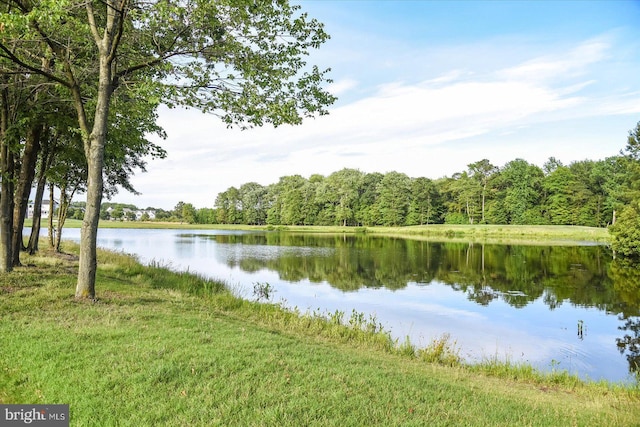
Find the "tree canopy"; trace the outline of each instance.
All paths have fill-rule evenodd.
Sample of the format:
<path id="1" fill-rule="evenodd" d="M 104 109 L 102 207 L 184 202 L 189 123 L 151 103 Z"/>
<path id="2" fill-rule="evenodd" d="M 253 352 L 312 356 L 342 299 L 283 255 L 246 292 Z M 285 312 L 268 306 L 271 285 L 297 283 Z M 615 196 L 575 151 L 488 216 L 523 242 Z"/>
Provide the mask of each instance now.
<path id="1" fill-rule="evenodd" d="M 110 123 L 117 102 L 125 103 L 145 101 L 152 108 L 162 102 L 171 107 L 179 105 L 196 108 L 214 114 L 230 126 L 250 127 L 264 125 L 299 124 L 304 118 L 327 114 L 326 108 L 335 98 L 321 87 L 328 81 L 326 70 L 307 64 L 306 59 L 311 49 L 319 48 L 328 38 L 322 24 L 286 1 L 193 0 L 2 0 L 0 15 L 0 75 L 5 80 L 18 76 L 24 80 L 36 75 L 43 82 L 54 87 L 74 107 L 87 165 L 87 200 L 82 229 L 79 272 L 76 297 L 95 298 L 96 244 L 97 228 L 105 182 L 103 174 L 109 159 L 105 156 Z M 0 140 L 7 141 L 4 131 Z M 1 222 L 5 228 L 12 224 Z"/>
<path id="2" fill-rule="evenodd" d="M 235 224 L 306 225 L 377 226 L 405 226 L 444 223 L 457 223 L 575 225 L 598 227 L 606 227 L 614 221 L 614 211 L 624 205 L 627 184 L 620 178 L 627 175 L 621 164 L 629 161 L 624 155 L 597 161 L 583 160 L 565 166 L 552 158 L 543 169 L 518 158 L 500 167 L 494 166 L 485 159 L 468 165 L 469 170 L 434 180 L 426 177 L 411 177 L 394 171 L 383 174 L 378 172 L 368 173 L 353 169 L 343 169 L 327 176 L 313 175 L 307 179 L 299 175 L 281 177 L 277 183 L 262 186 L 254 182 L 231 188 L 217 195 L 214 205 L 216 222 Z M 618 223 L 625 222 L 627 213 L 618 218 Z"/>

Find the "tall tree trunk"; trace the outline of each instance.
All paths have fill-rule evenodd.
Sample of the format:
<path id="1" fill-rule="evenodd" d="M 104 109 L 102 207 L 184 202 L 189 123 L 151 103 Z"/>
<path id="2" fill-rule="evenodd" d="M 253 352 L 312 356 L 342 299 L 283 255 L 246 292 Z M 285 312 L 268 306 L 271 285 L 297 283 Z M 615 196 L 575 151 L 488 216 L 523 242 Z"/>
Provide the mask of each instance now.
<path id="1" fill-rule="evenodd" d="M 23 228 L 29 202 L 29 198 L 34 178 L 38 153 L 40 149 L 40 141 L 43 129 L 43 125 L 38 123 L 31 126 L 28 130 L 23 153 L 21 163 L 14 199 L 13 222 L 12 249 L 13 266 L 20 266 L 20 252 L 25 249 L 23 239 Z"/>
<path id="2" fill-rule="evenodd" d="M 78 277 L 75 297 L 80 298 L 95 299 L 95 281 L 97 265 L 97 235 L 99 219 L 103 190 L 103 184 L 102 167 L 104 159 L 104 145 L 93 139 L 90 151 L 90 157 L 88 157 L 88 176 L 87 195 L 85 212 L 81 229 L 80 254 Z"/>
<path id="3" fill-rule="evenodd" d="M 12 261 L 12 247 L 11 243 L 13 224 L 12 206 L 13 204 L 13 155 L 11 151 L 7 133 L 9 118 L 8 95 L 8 88 L 3 88 L 0 94 L 0 261 L 0 271 L 5 272 L 10 272 L 13 266 Z"/>
<path id="4" fill-rule="evenodd" d="M 482 197 L 482 218 L 481 220 L 482 224 L 485 224 L 485 203 L 486 185 L 487 185 L 486 182 L 483 186 Z"/>
<path id="5" fill-rule="evenodd" d="M 79 269 L 75 297 L 80 298 L 95 299 L 95 283 L 97 264 L 97 237 L 99 218 L 104 186 L 103 174 L 104 160 L 104 149 L 106 142 L 107 123 L 110 99 L 112 94 L 111 79 L 111 71 L 109 66 L 101 64 L 99 92 L 94 121 L 93 130 L 85 144 L 85 153 L 88 164 L 87 191 L 86 205 L 81 232 Z"/>
<path id="6" fill-rule="evenodd" d="M 85 6 L 87 10 L 90 26 L 99 54 L 99 77 L 96 104 L 93 125 L 90 133 L 86 114 L 79 86 L 72 88 L 74 103 L 77 109 L 80 127 L 84 132 L 84 149 L 88 167 L 86 208 L 81 229 L 80 256 L 77 285 L 75 294 L 76 298 L 95 299 L 95 286 L 97 263 L 97 238 L 99 218 L 104 186 L 103 176 L 104 160 L 104 151 L 106 143 L 109 108 L 114 88 L 114 63 L 122 32 L 124 15 L 129 7 L 129 0 L 107 0 L 107 14 L 104 29 L 101 34 L 97 27 L 92 2 L 87 2 Z"/>
<path id="7" fill-rule="evenodd" d="M 41 216 L 42 202 L 46 180 L 43 178 L 38 180 L 34 202 L 31 232 L 27 246 L 27 250 L 30 255 L 34 255 L 38 250 L 39 236 L 41 228 Z"/>
<path id="8" fill-rule="evenodd" d="M 68 209 L 74 194 L 77 188 L 77 184 L 75 182 L 73 185 L 73 190 L 69 193 L 67 193 L 67 187 L 65 184 L 60 190 L 60 201 L 58 210 L 56 231 L 55 238 L 54 248 L 56 252 L 60 252 L 60 248 L 62 237 L 63 227 L 66 221 L 68 213 Z"/>
<path id="9" fill-rule="evenodd" d="M 50 248 L 54 248 L 54 238 L 55 230 L 53 224 L 53 215 L 55 207 L 54 194 L 54 184 L 50 182 L 49 187 L 49 203 L 48 226 L 48 239 Z"/>
<path id="10" fill-rule="evenodd" d="M 50 140 L 43 148 L 41 152 L 41 157 L 40 168 L 38 172 L 36 191 L 34 201 L 34 209 L 31 232 L 27 249 L 31 255 L 35 254 L 38 250 L 39 237 L 41 226 L 41 218 L 42 204 L 46 182 L 46 172 L 51 164 L 51 160 L 54 158 Z M 49 139 L 45 136 L 44 141 Z"/>
<path id="11" fill-rule="evenodd" d="M 56 230 L 55 237 L 54 245 L 54 249 L 56 252 L 60 252 L 60 248 L 62 235 L 62 229 L 64 224 L 66 220 L 68 208 L 71 199 L 67 197 L 66 188 L 63 186 L 61 189 L 60 201 L 58 210 Z"/>
<path id="12" fill-rule="evenodd" d="M 6 144 L 2 144 L 0 148 L 0 167 L 2 174 L 2 182 L 0 186 L 0 242 L 2 262 L 0 266 L 0 271 L 9 272 L 13 270 L 12 241 L 13 219 L 13 189 L 11 167 L 12 162 L 10 158 L 12 156 Z"/>

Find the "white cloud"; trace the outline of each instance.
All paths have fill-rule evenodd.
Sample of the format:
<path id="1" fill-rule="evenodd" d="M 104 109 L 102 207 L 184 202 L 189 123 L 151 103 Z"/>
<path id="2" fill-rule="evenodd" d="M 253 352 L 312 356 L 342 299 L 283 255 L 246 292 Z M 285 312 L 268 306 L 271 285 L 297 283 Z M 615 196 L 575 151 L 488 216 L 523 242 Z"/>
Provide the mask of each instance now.
<path id="1" fill-rule="evenodd" d="M 344 93 L 349 91 L 357 86 L 359 82 L 354 79 L 346 78 L 347 79 L 342 79 L 336 82 L 329 84 L 326 89 L 329 92 L 335 96 L 339 96 Z"/>
<path id="2" fill-rule="evenodd" d="M 522 81 L 536 81 L 574 77 L 582 75 L 586 72 L 586 68 L 590 65 L 601 61 L 607 58 L 607 53 L 611 45 L 601 38 L 584 42 L 567 52 L 563 52 L 530 60 L 516 66 L 507 69 L 500 73 L 508 79 L 512 79 Z"/>
<path id="3" fill-rule="evenodd" d="M 169 151 L 169 159 L 148 164 L 149 173 L 134 177 L 133 182 L 149 201 L 139 204 L 173 206 L 179 200 L 191 202 L 199 207 L 212 206 L 216 195 L 229 187 L 255 181 L 265 185 L 276 182 L 281 176 L 293 174 L 308 176 L 314 173 L 328 174 L 344 167 L 358 168 L 367 172 L 399 171 L 414 176 L 440 177 L 465 169 L 467 164 L 482 158 L 490 158 L 497 166 L 518 157 L 535 162 L 553 155 L 565 160 L 597 159 L 603 148 L 588 129 L 575 129 L 575 143 L 566 139 L 567 132 L 539 132 L 559 126 L 563 120 L 584 120 L 589 117 L 640 112 L 637 91 L 601 94 L 591 88 L 604 85 L 592 70 L 608 58 L 611 45 L 606 37 L 588 40 L 562 52 L 556 51 L 492 69 L 474 70 L 459 67 L 434 75 L 416 70 L 414 74 L 424 78 L 407 82 L 400 79 L 381 81 L 375 86 L 365 86 L 364 80 L 343 77 L 328 87 L 331 92 L 352 100 L 333 108 L 330 115 L 307 121 L 299 127 L 284 126 L 274 129 L 267 127 L 244 131 L 228 129 L 215 117 L 188 110 L 163 110 L 159 119 L 170 138 L 160 144 Z M 535 132 L 546 133 L 544 140 L 535 140 Z M 477 55 L 477 44 L 469 48 L 472 55 Z M 362 91 L 369 93 L 366 97 L 355 98 Z M 618 152 L 606 147 L 608 156 Z"/>

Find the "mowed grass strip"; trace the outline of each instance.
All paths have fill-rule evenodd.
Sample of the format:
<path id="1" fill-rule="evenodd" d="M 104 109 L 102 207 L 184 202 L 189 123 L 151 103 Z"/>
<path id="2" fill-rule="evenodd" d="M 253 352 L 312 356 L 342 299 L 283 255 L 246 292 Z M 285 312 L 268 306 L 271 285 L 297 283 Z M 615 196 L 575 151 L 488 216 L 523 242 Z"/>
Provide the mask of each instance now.
<path id="1" fill-rule="evenodd" d="M 285 312 L 276 306 L 255 303 L 237 298 L 220 285 L 202 278 L 157 267 L 144 267 L 125 255 L 101 252 L 96 302 L 80 302 L 73 299 L 76 261 L 71 257 L 24 257 L 29 265 L 0 278 L 0 403 L 69 403 L 72 426 L 261 426 L 466 425 L 533 425 L 537 426 L 582 425 L 589 426 L 638 425 L 640 418 L 640 399 L 638 388 L 570 381 L 557 383 L 544 377 L 522 380 L 494 376 L 459 365 L 451 367 L 432 364 L 385 347 L 385 339 L 361 339 L 344 325 L 319 325 L 320 319 Z M 206 281 L 209 291 L 198 294 L 194 287 Z"/>
<path id="2" fill-rule="evenodd" d="M 606 243 L 610 241 L 611 237 L 607 228 L 580 226 L 556 225 L 504 225 L 482 224 L 439 224 L 391 227 L 375 226 L 370 227 L 316 226 L 262 226 L 219 224 L 192 224 L 173 222 L 143 221 L 100 221 L 99 228 L 152 229 L 223 229 L 255 231 L 272 231 L 296 233 L 351 234 L 361 233 L 424 240 L 443 241 L 476 241 L 501 244 L 535 244 L 552 245 L 589 242 Z M 81 220 L 68 219 L 65 223 L 65 228 L 80 228 Z M 27 220 L 27 227 L 31 224 Z"/>

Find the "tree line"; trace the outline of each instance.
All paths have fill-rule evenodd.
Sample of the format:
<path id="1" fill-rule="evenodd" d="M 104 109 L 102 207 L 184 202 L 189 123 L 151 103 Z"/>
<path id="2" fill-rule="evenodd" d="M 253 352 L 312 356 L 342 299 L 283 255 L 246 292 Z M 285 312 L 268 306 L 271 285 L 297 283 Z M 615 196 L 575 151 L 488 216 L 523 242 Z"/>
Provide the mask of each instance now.
<path id="1" fill-rule="evenodd" d="M 306 179 L 300 175 L 283 176 L 276 183 L 265 186 L 252 182 L 220 192 L 215 199 L 215 221 L 224 224 L 382 226 L 404 226 L 448 223 L 453 224 L 494 224 L 573 225 L 611 228 L 614 249 L 621 255 L 634 259 L 640 258 L 640 122 L 629 134 L 625 148 L 618 155 L 601 160 L 576 161 L 566 165 L 552 157 L 541 168 L 522 159 L 515 159 L 498 168 L 485 158 L 467 165 L 467 169 L 448 177 L 433 179 L 422 177 L 412 178 L 401 172 L 365 173 L 355 169 L 344 169 L 325 176 L 315 174 Z"/>
<path id="2" fill-rule="evenodd" d="M 484 159 L 467 165 L 467 169 L 444 178 L 411 177 L 397 171 L 366 173 L 356 169 L 346 168 L 326 176 L 314 174 L 307 178 L 300 175 L 282 176 L 277 183 L 263 185 L 253 182 L 231 187 L 217 195 L 213 208 L 196 209 L 191 203 L 179 202 L 173 212 L 172 218 L 191 223 L 211 224 L 353 226 L 406 226 L 436 224 L 487 224 L 564 225 L 610 227 L 614 249 L 623 256 L 640 259 L 640 122 L 629 134 L 626 146 L 618 155 L 599 160 L 576 161 L 566 165 L 551 156 L 541 168 L 522 159 L 515 159 L 499 167 Z"/>
<path id="3" fill-rule="evenodd" d="M 180 200 L 173 209 L 146 208 L 154 213 L 154 220 L 206 224 L 357 226 L 404 226 L 438 224 L 497 224 L 568 225 L 599 227 L 610 226 L 616 250 L 623 255 L 637 259 L 640 246 L 638 203 L 640 191 L 638 147 L 640 139 L 640 123 L 629 135 L 627 146 L 619 155 L 596 161 L 590 160 L 576 161 L 566 165 L 552 157 L 540 167 L 521 159 L 515 159 L 498 168 L 485 159 L 469 164 L 466 170 L 437 180 L 424 177 L 412 178 L 400 172 L 368 173 L 346 168 L 326 176 L 315 174 L 307 178 L 297 175 L 281 177 L 277 183 L 266 185 L 250 182 L 237 187 L 232 186 L 217 195 L 213 208 L 197 208 L 192 204 Z M 138 209 L 133 206 L 104 203 L 100 219 L 135 220 L 122 208 Z M 76 216 L 81 218 L 80 208 L 76 202 Z"/>
<path id="4" fill-rule="evenodd" d="M 616 214 L 633 199 L 631 175 L 636 162 L 626 153 L 596 161 L 590 160 L 577 161 L 566 165 L 552 157 L 541 168 L 522 159 L 515 159 L 498 168 L 485 158 L 469 165 L 466 170 L 437 180 L 424 177 L 412 178 L 401 172 L 367 173 L 354 169 L 343 169 L 326 176 L 315 174 L 306 179 L 300 175 L 282 176 L 277 183 L 264 186 L 253 182 L 230 188 L 218 194 L 215 200 L 215 222 L 225 224 L 280 225 L 401 226 L 436 224 L 503 224 L 570 225 L 605 227 L 616 222 Z"/>
<path id="5" fill-rule="evenodd" d="M 308 179 L 298 175 L 281 177 L 277 183 L 265 186 L 253 182 L 230 188 L 218 194 L 215 201 L 216 222 L 225 224 L 288 225 L 395 226 L 438 224 L 534 224 L 579 225 L 603 227 L 611 223 L 618 203 L 616 179 L 623 172 L 618 158 L 611 158 L 600 161 L 581 161 L 565 165 L 552 158 L 541 168 L 522 159 L 516 159 L 498 168 L 485 159 L 468 165 L 468 169 L 448 177 L 433 179 L 422 177 L 412 178 L 401 172 L 365 173 L 355 169 L 343 169 L 327 176 L 313 175 Z"/>

